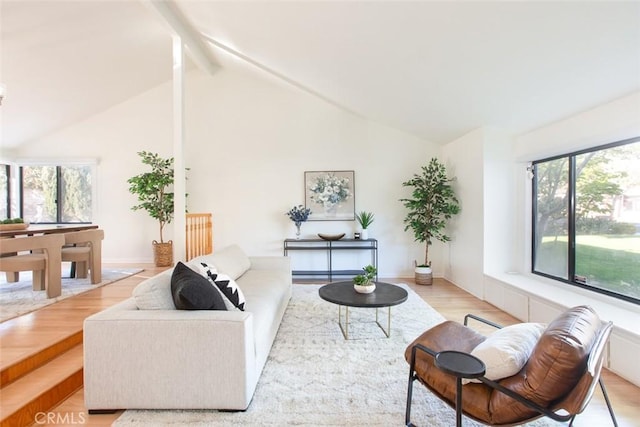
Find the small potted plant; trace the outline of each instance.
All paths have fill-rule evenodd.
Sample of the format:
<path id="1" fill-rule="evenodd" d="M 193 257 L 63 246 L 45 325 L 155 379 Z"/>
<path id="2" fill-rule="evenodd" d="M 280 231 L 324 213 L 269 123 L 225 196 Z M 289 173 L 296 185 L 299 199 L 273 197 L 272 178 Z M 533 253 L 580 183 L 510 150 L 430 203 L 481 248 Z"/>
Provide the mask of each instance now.
<path id="1" fill-rule="evenodd" d="M 371 265 L 367 265 L 362 269 L 364 274 L 358 275 L 353 278 L 354 288 L 356 292 L 366 294 L 371 293 L 375 290 L 376 286 L 374 281 L 377 271 L 375 267 Z"/>
<path id="2" fill-rule="evenodd" d="M 0 231 L 17 230 L 21 230 L 27 228 L 29 224 L 24 221 L 23 218 L 7 218 L 7 219 L 0 221 Z"/>
<path id="3" fill-rule="evenodd" d="M 368 228 L 372 223 L 374 219 L 374 214 L 371 212 L 362 211 L 356 215 L 356 219 L 360 225 L 361 229 L 360 232 L 360 236 L 362 240 L 366 240 L 369 238 L 368 233 Z"/>
<path id="4" fill-rule="evenodd" d="M 308 208 L 305 208 L 301 205 L 297 205 L 285 213 L 294 223 L 296 227 L 296 238 L 299 239 L 300 237 L 300 229 L 302 222 L 308 221 L 307 220 L 312 211 Z"/>

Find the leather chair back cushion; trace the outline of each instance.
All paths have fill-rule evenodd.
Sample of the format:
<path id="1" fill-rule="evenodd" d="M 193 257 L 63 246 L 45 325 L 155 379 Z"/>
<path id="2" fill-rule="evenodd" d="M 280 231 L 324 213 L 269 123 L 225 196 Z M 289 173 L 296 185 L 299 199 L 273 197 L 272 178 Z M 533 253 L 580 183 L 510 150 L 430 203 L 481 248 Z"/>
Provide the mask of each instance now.
<path id="1" fill-rule="evenodd" d="M 544 407 L 548 407 L 551 403 L 562 398 L 575 387 L 585 373 L 587 360 L 601 327 L 601 321 L 593 310 L 586 306 L 578 306 L 564 312 L 550 324 L 542 335 L 525 366 L 517 375 L 501 380 L 500 384 Z M 536 413 L 502 393 L 495 391 L 491 398 L 489 410 L 492 415 L 492 421 L 498 424 L 502 420 L 524 419 Z"/>

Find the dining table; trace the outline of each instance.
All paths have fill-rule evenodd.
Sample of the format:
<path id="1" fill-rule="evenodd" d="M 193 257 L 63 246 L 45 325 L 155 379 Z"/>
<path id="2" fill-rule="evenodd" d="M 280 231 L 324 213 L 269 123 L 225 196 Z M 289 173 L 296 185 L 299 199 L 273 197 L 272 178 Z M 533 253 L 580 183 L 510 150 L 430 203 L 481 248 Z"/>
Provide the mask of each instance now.
<path id="1" fill-rule="evenodd" d="M 25 227 L 16 228 L 15 226 L 4 230 L 0 226 L 0 239 L 7 238 L 11 238 L 23 236 L 31 236 L 58 233 L 63 233 L 95 229 L 99 228 L 99 225 L 87 223 L 65 224 L 51 223 L 49 224 L 29 224 Z M 75 277 L 76 270 L 76 266 L 74 262 L 71 263 L 70 277 Z"/>
<path id="2" fill-rule="evenodd" d="M 62 233 L 87 230 L 92 229 L 97 229 L 99 226 L 95 224 L 84 223 L 74 224 L 57 224 L 28 224 L 26 228 L 4 230 L 0 226 L 0 238 L 8 237 L 27 236 L 56 233 Z"/>

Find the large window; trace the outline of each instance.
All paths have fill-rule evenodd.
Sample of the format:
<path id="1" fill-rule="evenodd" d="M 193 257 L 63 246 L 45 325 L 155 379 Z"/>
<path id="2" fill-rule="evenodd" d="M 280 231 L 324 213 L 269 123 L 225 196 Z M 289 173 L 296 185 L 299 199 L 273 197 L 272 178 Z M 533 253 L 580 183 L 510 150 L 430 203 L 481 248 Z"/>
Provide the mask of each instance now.
<path id="1" fill-rule="evenodd" d="M 30 223 L 87 223 L 92 221 L 92 165 L 46 166 L 35 166 L 24 166 L 20 167 L 21 195 L 21 216 Z"/>
<path id="2" fill-rule="evenodd" d="M 533 232 L 532 269 L 534 273 L 542 275 L 640 304 L 640 137 L 584 151 L 533 162 Z"/>

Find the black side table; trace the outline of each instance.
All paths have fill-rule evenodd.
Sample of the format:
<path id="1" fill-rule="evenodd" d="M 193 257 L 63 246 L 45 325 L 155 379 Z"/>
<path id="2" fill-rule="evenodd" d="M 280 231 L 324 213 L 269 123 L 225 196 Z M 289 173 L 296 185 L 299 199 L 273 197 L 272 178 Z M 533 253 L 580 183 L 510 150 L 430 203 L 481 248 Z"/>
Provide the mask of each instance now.
<path id="1" fill-rule="evenodd" d="M 446 373 L 456 376 L 456 426 L 461 427 L 462 423 L 462 378 L 470 379 L 480 377 L 485 374 L 485 365 L 480 359 L 470 354 L 457 351 L 443 351 L 435 354 L 435 366 Z"/>

